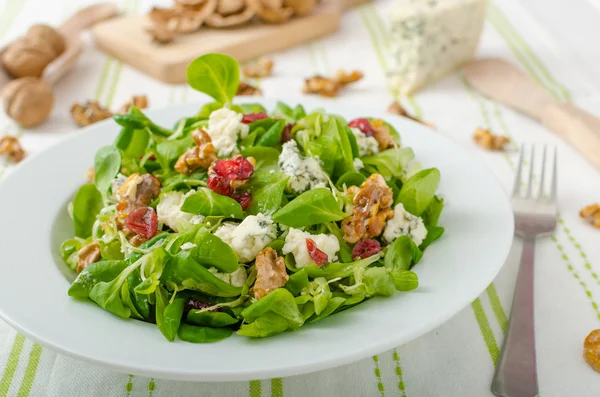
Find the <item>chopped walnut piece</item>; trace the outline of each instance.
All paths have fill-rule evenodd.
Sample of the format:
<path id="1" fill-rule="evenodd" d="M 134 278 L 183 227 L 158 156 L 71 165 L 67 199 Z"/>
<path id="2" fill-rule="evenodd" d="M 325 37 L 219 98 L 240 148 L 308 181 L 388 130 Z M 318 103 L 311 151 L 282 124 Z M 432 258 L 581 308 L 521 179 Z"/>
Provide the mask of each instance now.
<path id="1" fill-rule="evenodd" d="M 95 179 L 95 171 L 94 167 L 92 167 L 88 169 L 86 173 L 86 176 L 89 183 L 94 183 Z"/>
<path id="2" fill-rule="evenodd" d="M 329 97 L 333 97 L 337 96 L 340 86 L 335 81 L 325 77 L 319 75 L 315 75 L 305 80 L 305 84 L 303 90 L 304 93 L 309 93 L 318 94 L 322 96 Z"/>
<path id="3" fill-rule="evenodd" d="M 256 62 L 250 63 L 246 65 L 243 69 L 243 73 L 246 77 L 255 78 L 260 78 L 270 76 L 274 65 L 274 62 L 270 59 L 262 58 Z"/>
<path id="4" fill-rule="evenodd" d="M 363 76 L 362 72 L 358 71 L 352 71 L 351 73 L 347 73 L 341 70 L 339 70 L 334 78 L 330 78 L 318 75 L 305 79 L 305 84 L 303 90 L 304 93 L 312 93 L 327 97 L 335 97 L 339 93 L 340 89 L 353 82 L 360 80 Z"/>
<path id="5" fill-rule="evenodd" d="M 78 264 L 76 270 L 77 273 L 79 273 L 88 266 L 93 263 L 98 261 L 101 256 L 100 250 L 100 246 L 98 242 L 93 242 L 81 248 L 78 253 Z"/>
<path id="6" fill-rule="evenodd" d="M 285 285 L 289 277 L 287 273 L 285 263 L 283 258 L 278 256 L 276 251 L 272 248 L 268 247 L 258 253 L 255 264 L 257 272 L 256 279 L 253 289 L 255 299 L 260 299 L 276 289 Z"/>
<path id="7" fill-rule="evenodd" d="M 509 139 L 504 136 L 494 135 L 488 130 L 479 127 L 474 131 L 473 139 L 478 145 L 487 150 L 492 150 L 499 151 L 504 150 L 505 145 L 509 143 Z"/>
<path id="8" fill-rule="evenodd" d="M 586 338 L 584 342 L 584 357 L 589 366 L 597 372 L 600 372 L 600 329 L 596 329 L 591 332 Z"/>
<path id="9" fill-rule="evenodd" d="M 84 104 L 74 104 L 71 109 L 71 114 L 72 118 L 76 124 L 80 127 L 84 127 L 105 119 L 113 117 L 113 113 L 107 109 L 102 107 L 97 101 L 88 101 Z"/>
<path id="10" fill-rule="evenodd" d="M 391 135 L 389 131 L 389 127 L 380 119 L 375 119 L 371 122 L 371 126 L 373 130 L 373 136 L 379 144 L 379 150 L 382 151 L 386 149 L 391 148 L 398 147 L 398 144 Z"/>
<path id="11" fill-rule="evenodd" d="M 383 177 L 378 174 L 372 174 L 358 189 L 354 186 L 348 189 L 348 194 L 354 194 L 353 203 L 353 214 L 342 221 L 342 229 L 344 233 L 344 240 L 349 243 L 355 243 L 364 238 L 370 238 L 378 236 L 382 233 L 387 220 L 393 218 L 393 196 L 392 189 L 388 187 Z"/>
<path id="12" fill-rule="evenodd" d="M 175 24 L 154 24 L 146 29 L 146 33 L 147 32 L 151 35 L 152 39 L 155 43 L 162 44 L 167 44 L 173 41 L 176 35 L 175 28 Z"/>
<path id="13" fill-rule="evenodd" d="M 128 177 L 126 181 L 119 187 L 117 194 L 119 201 L 116 206 L 116 208 L 120 218 L 124 219 L 135 209 L 148 206 L 159 195 L 161 186 L 160 181 L 150 174 L 141 174 L 134 173 Z"/>
<path id="14" fill-rule="evenodd" d="M 592 204 L 585 207 L 580 211 L 580 217 L 595 227 L 600 229 L 600 204 Z"/>
<path id="15" fill-rule="evenodd" d="M 25 153 L 17 137 L 11 136 L 5 136 L 0 138 L 0 155 L 6 155 L 11 162 L 18 163 L 25 157 Z"/>
<path id="16" fill-rule="evenodd" d="M 190 149 L 180 156 L 174 167 L 177 172 L 184 174 L 189 174 L 200 168 L 208 169 L 213 162 L 217 159 L 215 149 L 208 134 L 203 129 L 197 129 L 192 133 L 196 146 Z"/>
<path id="17" fill-rule="evenodd" d="M 263 94 L 262 90 L 245 82 L 241 81 L 240 81 L 236 94 L 238 96 L 258 96 L 263 95 Z"/>
<path id="18" fill-rule="evenodd" d="M 429 122 L 424 121 L 409 114 L 403 106 L 397 101 L 393 101 L 387 108 L 387 112 L 398 115 L 404 117 L 405 117 L 418 122 L 422 124 L 435 129 L 435 125 Z"/>
<path id="19" fill-rule="evenodd" d="M 334 81 L 340 85 L 344 86 L 351 83 L 361 80 L 364 76 L 365 75 L 361 72 L 357 70 L 352 71 L 348 73 L 342 70 L 338 70 L 334 79 Z"/>
<path id="20" fill-rule="evenodd" d="M 134 96 L 129 100 L 120 108 L 119 113 L 124 114 L 128 113 L 132 106 L 134 106 L 138 108 L 139 109 L 144 109 L 148 107 L 148 99 L 146 95 L 140 95 L 138 96 Z"/>

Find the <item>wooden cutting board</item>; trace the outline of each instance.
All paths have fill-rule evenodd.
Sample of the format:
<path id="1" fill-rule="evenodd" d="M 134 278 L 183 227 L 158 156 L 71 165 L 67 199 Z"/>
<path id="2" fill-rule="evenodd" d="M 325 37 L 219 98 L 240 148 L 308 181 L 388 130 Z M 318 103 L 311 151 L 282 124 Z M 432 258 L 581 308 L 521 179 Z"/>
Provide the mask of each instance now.
<path id="1" fill-rule="evenodd" d="M 338 2 L 322 2 L 311 15 L 300 18 L 294 18 L 284 24 L 272 25 L 257 23 L 236 28 L 218 29 L 203 27 L 197 32 L 179 36 L 171 43 L 163 45 L 153 43 L 145 28 L 149 25 L 149 21 L 145 15 L 136 15 L 122 16 L 96 25 L 92 31 L 96 46 L 101 50 L 138 70 L 166 83 L 186 83 L 186 68 L 192 60 L 205 53 L 223 53 L 231 56 L 242 62 L 304 43 L 334 32 L 339 29 L 341 11 Z"/>

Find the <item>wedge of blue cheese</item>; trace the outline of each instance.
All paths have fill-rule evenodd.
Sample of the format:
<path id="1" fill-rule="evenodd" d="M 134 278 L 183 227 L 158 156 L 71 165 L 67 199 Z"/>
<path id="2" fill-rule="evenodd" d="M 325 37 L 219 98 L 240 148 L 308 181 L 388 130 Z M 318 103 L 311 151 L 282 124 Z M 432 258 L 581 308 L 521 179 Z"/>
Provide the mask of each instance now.
<path id="1" fill-rule="evenodd" d="M 462 64 L 472 59 L 475 54 L 482 30 L 485 18 L 486 0 L 397 0 L 395 7 L 390 15 L 390 54 L 391 58 L 389 74 L 390 83 L 395 90 L 402 94 L 410 94 L 425 86 L 438 80 L 455 70 Z"/>

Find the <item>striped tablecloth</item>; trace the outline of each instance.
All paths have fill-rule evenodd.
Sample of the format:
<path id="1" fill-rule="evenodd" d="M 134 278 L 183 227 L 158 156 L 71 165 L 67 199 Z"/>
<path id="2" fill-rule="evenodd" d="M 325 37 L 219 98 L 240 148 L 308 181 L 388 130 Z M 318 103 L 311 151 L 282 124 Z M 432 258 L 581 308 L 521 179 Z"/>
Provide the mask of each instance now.
<path id="1" fill-rule="evenodd" d="M 516 243 L 499 276 L 478 299 L 441 327 L 405 345 L 347 366 L 297 377 L 234 383 L 185 383 L 123 374 L 72 359 L 37 345 L 0 322 L 0 396 L 247 396 L 251 397 L 332 396 L 490 396 L 489 386 L 505 332 L 520 251 Z M 582 342 L 590 330 L 600 327 L 600 249 L 600 232 L 578 219 L 578 210 L 586 204 L 600 200 L 600 176 L 594 168 L 566 144 L 534 122 L 476 94 L 458 74 L 410 98 L 401 99 L 413 114 L 437 125 L 439 132 L 449 135 L 490 166 L 507 190 L 511 184 L 520 141 L 557 144 L 560 161 L 560 224 L 555 236 L 538 242 L 536 270 L 536 330 L 540 392 L 542 396 L 579 397 L 600 395 L 600 375 L 591 370 L 582 359 Z M 550 2 L 542 0 L 491 0 L 479 53 L 483 56 L 502 56 L 518 64 L 559 99 L 598 112 L 598 64 L 600 49 L 596 44 L 600 23 L 600 8 L 592 1 Z M 268 97 L 301 92 L 302 78 L 316 72 L 328 74 L 341 67 L 361 69 L 367 76 L 342 95 L 374 108 L 383 109 L 393 100 L 385 81 L 387 42 L 384 16 L 394 0 L 380 1 L 353 9 L 344 15 L 341 30 L 332 36 L 275 55 L 275 75 L 257 82 Z M 51 120 L 35 130 L 20 130 L 2 115 L 1 132 L 20 136 L 27 152 L 39 152 L 74 130 L 69 114 L 71 104 L 93 98 L 114 109 L 134 94 L 148 94 L 152 108 L 199 99 L 200 95 L 183 86 L 161 84 L 98 52 L 90 44 L 74 73 L 61 81 L 56 89 L 57 103 Z M 77 8 L 88 4 L 85 0 L 0 0 L 0 41 L 13 39 L 34 22 L 58 23 Z M 494 154 L 477 149 L 470 139 L 476 125 L 511 137 L 514 149 L 504 154 Z M 151 8 L 151 0 L 121 0 L 122 8 L 134 12 Z M 12 167 L 1 167 L 1 173 L 10 172 Z"/>

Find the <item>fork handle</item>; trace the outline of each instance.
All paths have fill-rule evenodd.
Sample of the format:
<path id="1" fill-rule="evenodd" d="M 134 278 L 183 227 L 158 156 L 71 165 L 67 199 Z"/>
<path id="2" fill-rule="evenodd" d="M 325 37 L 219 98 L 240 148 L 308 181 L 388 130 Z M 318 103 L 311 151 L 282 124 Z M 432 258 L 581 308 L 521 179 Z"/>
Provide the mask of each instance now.
<path id="1" fill-rule="evenodd" d="M 517 278 L 511 313 L 508 328 L 494 376 L 491 389 L 496 396 L 509 397 L 534 397 L 538 395 L 534 326 L 534 265 L 535 239 L 525 238 L 524 242 L 520 266 Z"/>

